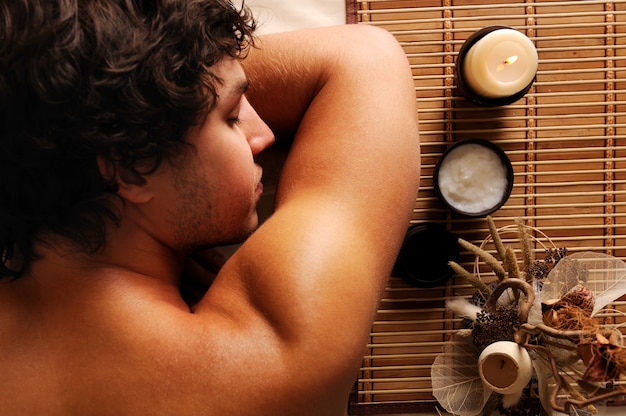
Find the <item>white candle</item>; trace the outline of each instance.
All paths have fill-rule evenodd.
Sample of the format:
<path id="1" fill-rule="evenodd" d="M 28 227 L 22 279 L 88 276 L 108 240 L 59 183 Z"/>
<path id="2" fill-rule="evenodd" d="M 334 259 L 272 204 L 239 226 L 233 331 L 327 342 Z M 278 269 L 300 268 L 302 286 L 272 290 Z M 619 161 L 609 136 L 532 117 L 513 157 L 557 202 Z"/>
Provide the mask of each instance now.
<path id="1" fill-rule="evenodd" d="M 501 28 L 487 34 L 470 47 L 462 63 L 462 72 L 464 81 L 477 95 L 489 98 L 499 98 L 511 96 L 525 89 L 534 79 L 538 65 L 538 57 L 536 49 L 531 41 L 523 34 L 515 30 L 507 28 Z"/>
<path id="2" fill-rule="evenodd" d="M 514 342 L 508 341 L 498 341 L 487 346 L 481 353 L 478 360 L 479 375 L 483 382 L 484 386 L 491 390 L 501 394 L 515 394 L 524 389 L 532 378 L 533 368 L 531 359 L 527 351 L 522 347 Z"/>

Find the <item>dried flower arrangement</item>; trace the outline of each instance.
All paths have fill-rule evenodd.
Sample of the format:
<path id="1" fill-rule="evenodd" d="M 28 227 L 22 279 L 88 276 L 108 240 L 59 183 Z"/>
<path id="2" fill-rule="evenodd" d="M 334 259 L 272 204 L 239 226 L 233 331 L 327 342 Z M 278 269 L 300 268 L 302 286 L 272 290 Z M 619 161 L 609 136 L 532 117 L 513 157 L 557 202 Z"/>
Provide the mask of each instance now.
<path id="1" fill-rule="evenodd" d="M 469 328 L 456 331 L 435 360 L 431 370 L 433 394 L 446 411 L 459 416 L 491 415 L 495 411 L 507 416 L 553 414 L 559 412 L 574 415 L 598 414 L 594 403 L 626 394 L 626 388 L 617 382 L 626 375 L 626 347 L 618 327 L 602 320 L 600 312 L 606 312 L 607 305 L 626 294 L 626 263 L 614 257 L 598 253 L 585 252 L 568 255 L 566 248 L 545 247 L 545 259 L 535 259 L 533 232 L 544 234 L 518 220 L 514 224 L 522 255 L 519 260 L 512 247 L 506 247 L 492 218 L 487 216 L 491 240 L 495 248 L 495 257 L 485 249 L 459 238 L 459 246 L 477 258 L 473 273 L 453 261 L 449 265 L 478 291 L 471 298 L 457 297 L 446 302 L 447 309 L 469 322 Z M 476 268 L 480 259 L 495 273 L 496 279 L 490 283 L 485 283 Z M 489 371 L 486 365 L 495 365 L 500 367 Z"/>

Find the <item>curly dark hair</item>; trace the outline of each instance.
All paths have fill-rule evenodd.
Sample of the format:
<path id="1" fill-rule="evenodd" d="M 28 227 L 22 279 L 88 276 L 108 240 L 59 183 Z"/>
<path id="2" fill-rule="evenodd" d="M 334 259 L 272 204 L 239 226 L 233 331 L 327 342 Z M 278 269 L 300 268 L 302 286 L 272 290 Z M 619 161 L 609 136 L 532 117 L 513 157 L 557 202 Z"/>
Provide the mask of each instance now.
<path id="1" fill-rule="evenodd" d="M 252 43 L 255 24 L 248 7 L 235 8 L 228 0 L 11 0 L 0 2 L 0 192 L 0 278 L 21 276 L 37 256 L 33 247 L 45 235 L 58 235 L 76 243 L 81 250 L 97 251 L 105 241 L 106 221 L 118 221 L 107 196 L 116 192 L 115 184 L 102 178 L 97 165 L 97 157 L 103 157 L 125 168 L 149 165 L 140 174 L 147 175 L 155 171 L 163 161 L 176 156 L 185 145 L 185 134 L 212 109 L 216 102 L 216 85 L 221 81 L 211 74 L 211 67 L 225 57 L 242 58 Z"/>

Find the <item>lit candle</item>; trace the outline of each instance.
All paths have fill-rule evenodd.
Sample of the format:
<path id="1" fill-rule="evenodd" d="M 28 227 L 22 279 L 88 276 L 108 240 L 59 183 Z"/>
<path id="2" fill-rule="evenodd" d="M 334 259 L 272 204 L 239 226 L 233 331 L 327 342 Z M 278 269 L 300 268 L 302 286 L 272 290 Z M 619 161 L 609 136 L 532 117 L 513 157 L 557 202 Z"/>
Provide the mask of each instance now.
<path id="1" fill-rule="evenodd" d="M 538 57 L 536 49 L 532 42 L 523 34 L 511 28 L 500 26 L 491 26 L 477 32 L 467 39 L 460 51 L 457 61 L 457 82 L 462 93 L 479 104 L 501 105 L 511 103 L 522 97 L 532 85 L 538 68 Z"/>

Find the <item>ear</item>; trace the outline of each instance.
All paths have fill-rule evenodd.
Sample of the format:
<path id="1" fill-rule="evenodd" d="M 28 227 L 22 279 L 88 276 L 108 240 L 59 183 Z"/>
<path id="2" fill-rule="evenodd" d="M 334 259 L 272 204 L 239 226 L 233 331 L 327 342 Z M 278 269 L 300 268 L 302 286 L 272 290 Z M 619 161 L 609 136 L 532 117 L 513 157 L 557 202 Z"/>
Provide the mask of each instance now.
<path id="1" fill-rule="evenodd" d="M 97 164 L 101 174 L 106 181 L 113 180 L 118 184 L 117 194 L 125 200 L 129 202 L 138 203 L 145 203 L 150 201 L 154 196 L 149 185 L 149 181 L 135 170 L 123 167 L 111 160 L 97 155 Z"/>

